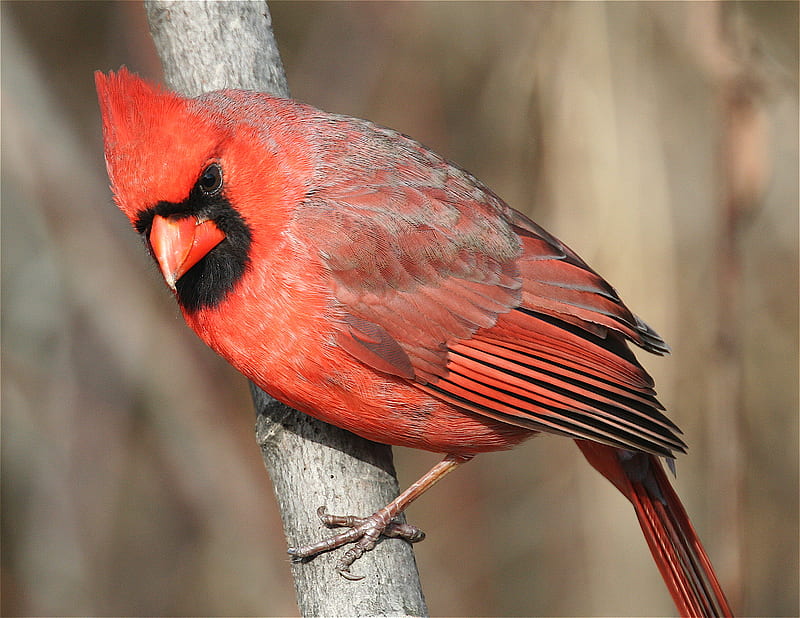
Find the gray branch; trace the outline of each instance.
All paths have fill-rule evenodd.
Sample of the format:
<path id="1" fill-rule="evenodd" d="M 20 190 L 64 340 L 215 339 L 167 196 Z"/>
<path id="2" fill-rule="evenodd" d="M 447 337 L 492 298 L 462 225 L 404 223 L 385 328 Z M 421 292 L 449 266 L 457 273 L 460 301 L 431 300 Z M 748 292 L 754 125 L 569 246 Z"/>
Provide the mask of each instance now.
<path id="1" fill-rule="evenodd" d="M 327 505 L 331 513 L 368 515 L 392 500 L 398 492 L 390 448 L 360 438 L 288 408 L 252 385 L 253 398 L 257 414 L 256 436 L 278 500 L 289 546 L 318 540 L 329 532 L 321 527 L 315 513 L 318 506 Z M 206 91 L 229 87 L 264 91 L 287 97 L 289 93 L 266 2 L 174 2 L 162 0 L 145 0 L 151 32 L 163 64 L 167 84 L 176 91 L 192 96 Z M 355 583 L 340 577 L 334 569 L 335 554 L 324 554 L 307 563 L 292 565 L 299 607 L 303 616 L 419 616 L 427 613 L 411 545 L 398 539 L 383 542 L 353 566 L 353 572 L 366 577 Z"/>

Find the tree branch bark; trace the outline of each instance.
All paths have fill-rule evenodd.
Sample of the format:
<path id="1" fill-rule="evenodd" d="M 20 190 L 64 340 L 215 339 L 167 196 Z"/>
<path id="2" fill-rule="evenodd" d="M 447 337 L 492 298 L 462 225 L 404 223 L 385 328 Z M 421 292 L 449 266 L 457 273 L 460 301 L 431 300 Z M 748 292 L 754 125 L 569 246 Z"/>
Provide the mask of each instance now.
<path id="1" fill-rule="evenodd" d="M 368 515 L 393 499 L 398 493 L 390 446 L 373 443 L 290 409 L 251 384 L 257 416 L 256 435 L 278 499 L 286 537 L 291 546 L 317 540 L 326 533 L 315 515 L 318 506 L 325 505 L 334 513 Z M 290 96 L 266 2 L 174 2 L 166 0 L 144 0 L 151 32 L 164 67 L 165 79 L 170 87 L 188 96 L 226 87 L 264 91 L 281 96 Z M 428 615 L 411 546 L 401 540 L 382 542 L 352 568 L 365 577 L 357 583 L 343 579 L 334 569 L 335 553 L 321 555 L 309 563 L 292 565 L 299 608 L 303 616 L 417 616 Z"/>

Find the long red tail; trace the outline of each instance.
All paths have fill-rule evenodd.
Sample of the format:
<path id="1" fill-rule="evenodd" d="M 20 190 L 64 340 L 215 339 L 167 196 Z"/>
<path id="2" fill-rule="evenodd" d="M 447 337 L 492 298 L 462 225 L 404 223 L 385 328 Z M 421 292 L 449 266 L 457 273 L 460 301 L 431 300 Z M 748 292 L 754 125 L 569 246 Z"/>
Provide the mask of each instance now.
<path id="1" fill-rule="evenodd" d="M 680 500 L 671 485 L 658 458 L 649 454 L 622 450 L 597 443 L 580 440 L 575 440 L 592 466 L 613 483 L 632 503 L 652 554 L 681 616 L 732 616 L 732 612 L 707 555 L 692 525 Z"/>

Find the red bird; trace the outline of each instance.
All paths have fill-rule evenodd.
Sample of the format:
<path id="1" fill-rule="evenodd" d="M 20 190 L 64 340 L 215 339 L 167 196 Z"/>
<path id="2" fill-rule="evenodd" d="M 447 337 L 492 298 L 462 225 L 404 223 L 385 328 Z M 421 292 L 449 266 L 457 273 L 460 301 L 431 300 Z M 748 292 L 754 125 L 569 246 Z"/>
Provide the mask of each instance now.
<path id="1" fill-rule="evenodd" d="M 116 73 L 96 74 L 108 172 L 117 206 L 128 216 L 156 260 L 190 327 L 212 348 L 266 392 L 290 406 L 374 441 L 444 453 L 445 459 L 394 501 L 368 518 L 322 517 L 327 524 L 348 523 L 352 529 L 324 541 L 288 551 L 300 558 L 355 542 L 337 566 L 342 573 L 384 533 L 419 541 L 421 532 L 392 521 L 408 504 L 448 472 L 479 453 L 507 449 L 542 431 L 573 438 L 589 461 L 632 502 L 651 550 L 680 612 L 686 615 L 730 615 L 729 607 L 702 546 L 659 461 L 686 450 L 678 429 L 662 412 L 650 378 L 629 349 L 628 341 L 656 355 L 669 351 L 662 339 L 624 305 L 613 288 L 567 246 L 505 203 L 476 178 L 403 134 L 359 119 L 330 114 L 292 100 L 239 90 L 223 90 L 188 99 L 155 87 L 123 69 Z"/>

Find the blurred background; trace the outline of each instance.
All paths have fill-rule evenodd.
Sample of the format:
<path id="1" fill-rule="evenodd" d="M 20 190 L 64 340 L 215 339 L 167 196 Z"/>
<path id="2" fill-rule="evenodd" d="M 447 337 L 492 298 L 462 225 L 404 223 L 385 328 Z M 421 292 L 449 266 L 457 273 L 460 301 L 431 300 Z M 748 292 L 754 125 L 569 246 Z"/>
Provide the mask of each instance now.
<path id="1" fill-rule="evenodd" d="M 739 615 L 798 616 L 798 4 L 794 2 L 718 3 L 272 3 L 273 22 L 294 96 L 330 111 L 365 117 L 409 134 L 475 173 L 505 199 L 567 242 L 615 285 L 629 305 L 659 331 L 674 348 L 671 358 L 643 357 L 673 418 L 683 429 L 691 451 L 678 461 L 677 487 Z M 156 81 L 161 75 L 140 2 L 3 2 L 2 20 L 2 615 L 291 615 L 297 612 L 276 504 L 253 437 L 254 418 L 245 381 L 195 339 L 107 189 L 92 72 L 126 66 Z M 509 453 L 481 455 L 411 508 L 408 517 L 429 535 L 415 550 L 433 615 L 672 615 L 675 611 L 652 562 L 629 504 L 588 466 L 570 440 L 542 436 Z M 396 448 L 400 485 L 407 485 L 439 458 Z"/>

